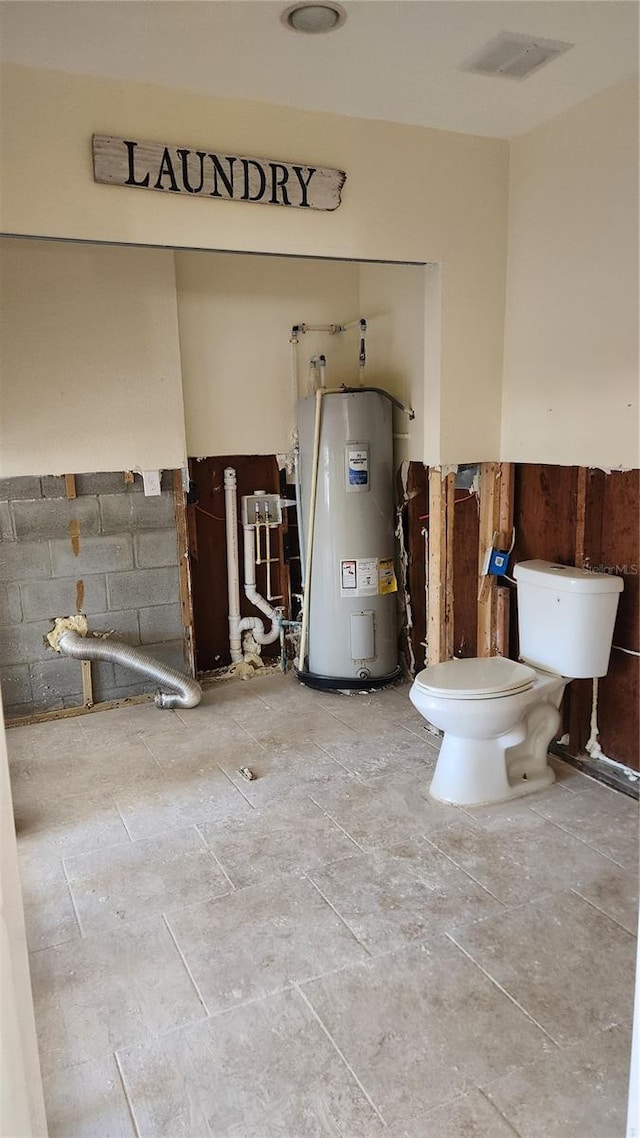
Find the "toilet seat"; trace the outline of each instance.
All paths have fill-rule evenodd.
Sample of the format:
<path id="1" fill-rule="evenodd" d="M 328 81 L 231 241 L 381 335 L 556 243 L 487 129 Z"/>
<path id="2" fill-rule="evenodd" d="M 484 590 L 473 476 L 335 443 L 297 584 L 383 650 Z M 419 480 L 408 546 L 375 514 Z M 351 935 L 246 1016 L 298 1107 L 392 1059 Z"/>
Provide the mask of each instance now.
<path id="1" fill-rule="evenodd" d="M 415 679 L 416 685 L 429 695 L 456 700 L 478 700 L 495 698 L 518 694 L 531 688 L 538 675 L 533 667 L 499 656 L 486 658 L 455 659 L 427 667 Z"/>

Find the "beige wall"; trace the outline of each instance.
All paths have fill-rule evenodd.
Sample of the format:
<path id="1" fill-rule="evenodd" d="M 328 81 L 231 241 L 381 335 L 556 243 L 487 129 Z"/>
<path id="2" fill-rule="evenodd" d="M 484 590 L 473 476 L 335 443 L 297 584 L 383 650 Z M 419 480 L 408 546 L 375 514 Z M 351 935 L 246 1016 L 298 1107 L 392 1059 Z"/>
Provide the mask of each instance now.
<path id="1" fill-rule="evenodd" d="M 185 459 L 183 416 L 173 257 L 170 252 L 79 245 L 57 242 L 6 239 L 0 242 L 0 371 L 2 379 L 0 425 L 0 476 L 180 467 Z"/>
<path id="2" fill-rule="evenodd" d="M 438 409 L 426 461 L 447 462 L 497 458 L 499 444 L 505 272 L 508 146 L 502 141 L 235 101 L 208 99 L 198 95 L 142 85 L 109 82 L 7 66 L 2 70 L 2 137 L 1 228 L 6 232 L 195 248 L 302 254 L 311 256 L 439 263 L 437 334 L 440 368 L 432 378 L 432 404 Z M 180 198 L 155 192 L 94 184 L 92 179 L 91 134 L 105 133 L 313 163 L 345 169 L 347 180 L 340 209 L 330 213 Z M 143 445 L 150 439 L 152 424 L 144 419 L 138 426 Z M 171 447 L 181 449 L 181 426 L 176 422 Z"/>
<path id="3" fill-rule="evenodd" d="M 192 456 L 241 453 L 282 453 L 290 449 L 294 402 L 292 368 L 295 355 L 299 395 L 308 394 L 310 357 L 323 353 L 327 358 L 326 385 L 358 384 L 359 329 L 355 326 L 340 334 L 310 332 L 301 336 L 294 354 L 288 338 L 293 324 L 348 323 L 364 316 L 367 320 L 365 383 L 383 387 L 417 412 L 412 424 L 401 414 L 394 415 L 397 434 L 410 433 L 410 440 L 396 439 L 396 459 L 421 458 L 424 446 L 424 374 L 425 270 L 423 266 L 362 264 L 358 263 L 199 252 L 176 253 L 176 276 L 188 454 Z"/>
<path id="4" fill-rule="evenodd" d="M 176 276 L 188 454 L 194 457 L 242 453 L 281 453 L 290 450 L 294 409 L 292 351 L 289 340 L 293 323 L 325 324 L 347 322 L 360 316 L 357 264 L 287 258 L 194 252 L 176 253 Z M 327 359 L 326 384 L 356 382 L 358 345 L 355 331 L 337 335 L 311 333 L 301 336 L 296 353 L 300 395 L 306 394 L 310 357 L 324 353 Z"/>
<path id="5" fill-rule="evenodd" d="M 429 415 L 425 425 L 425 322 L 426 302 L 424 266 L 398 266 L 363 264 L 360 268 L 360 308 L 368 323 L 366 342 L 367 360 L 365 382 L 385 389 L 416 412 L 413 421 L 398 411 L 394 411 L 394 427 L 396 434 L 394 452 L 397 464 L 406 460 L 421 460 L 423 453 L 430 448 L 429 432 L 433 427 L 434 416 Z M 408 439 L 399 438 L 408 433 Z"/>
<path id="6" fill-rule="evenodd" d="M 18 1138 L 48 1138 L 29 969 L 28 948 L 26 936 L 15 827 L 2 703 L 0 698 L 0 1060 L 0 1135 Z"/>
<path id="7" fill-rule="evenodd" d="M 354 283 L 355 265 L 223 257 L 224 273 L 210 271 L 195 252 L 177 253 L 178 301 L 168 251 L 55 249 L 43 278 L 37 260 L 46 246 L 22 245 L 4 270 L 10 296 L 4 424 L 14 439 L 2 448 L 11 473 L 45 469 L 178 465 L 186 452 L 176 328 L 179 305 L 189 451 L 241 450 L 286 449 L 290 369 L 282 354 L 294 308 L 300 319 L 358 316 L 382 306 L 369 337 L 369 375 L 386 373 L 402 387 L 410 379 L 412 403 L 425 405 L 424 424 L 411 432 L 410 455 L 435 463 L 502 459 L 613 467 L 637 465 L 637 116 L 634 84 L 617 87 L 512 142 L 509 179 L 507 143 L 435 131 L 214 99 L 139 85 L 106 82 L 10 67 L 3 70 L 1 225 L 5 232 L 183 247 L 365 260 L 429 262 L 415 291 L 397 268 L 361 265 L 359 283 Z M 93 184 L 89 138 L 95 130 L 343 167 L 348 175 L 340 209 L 328 213 L 198 200 Z M 419 344 L 406 339 L 406 315 L 424 304 L 424 358 L 420 377 Z M 228 384 L 218 382 L 232 360 L 248 420 L 242 428 Z M 233 342 L 231 316 L 255 320 L 261 335 Z M 67 434 L 70 415 L 101 425 L 99 435 Z M 503 313 L 509 187 L 509 283 L 506 327 Z M 204 328 L 212 312 L 205 295 L 215 296 L 214 337 Z M 79 275 L 70 266 L 75 256 L 83 263 Z M 117 324 L 123 348 L 108 330 Z M 94 271 L 101 256 L 109 272 Z"/>
<path id="8" fill-rule="evenodd" d="M 638 467 L 638 124 L 636 83 L 619 85 L 514 141 L 511 145 L 508 278 L 501 456 L 503 460 L 607 467 Z"/>

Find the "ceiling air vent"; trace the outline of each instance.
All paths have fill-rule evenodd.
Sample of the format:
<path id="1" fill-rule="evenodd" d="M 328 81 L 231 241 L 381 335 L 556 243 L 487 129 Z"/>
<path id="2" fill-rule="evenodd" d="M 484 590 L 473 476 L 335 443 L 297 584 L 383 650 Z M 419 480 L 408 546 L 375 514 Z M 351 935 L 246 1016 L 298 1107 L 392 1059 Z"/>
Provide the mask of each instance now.
<path id="1" fill-rule="evenodd" d="M 546 64 L 571 48 L 574 44 L 516 33 L 502 32 L 483 47 L 461 66 L 461 70 L 478 74 L 521 80 L 527 78 Z"/>

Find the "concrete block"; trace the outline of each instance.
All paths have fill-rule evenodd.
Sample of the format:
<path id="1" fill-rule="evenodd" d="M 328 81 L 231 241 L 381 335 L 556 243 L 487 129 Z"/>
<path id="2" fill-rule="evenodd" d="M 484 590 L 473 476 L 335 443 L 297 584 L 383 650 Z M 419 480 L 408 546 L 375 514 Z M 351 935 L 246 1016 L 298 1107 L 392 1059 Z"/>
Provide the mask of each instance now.
<path id="1" fill-rule="evenodd" d="M 7 723 L 15 723 L 19 725 L 20 720 L 37 713 L 32 700 L 27 703 L 13 705 L 10 709 L 10 714 L 7 709 L 6 719 Z"/>
<path id="2" fill-rule="evenodd" d="M 177 568 L 161 568 L 157 569 L 139 569 L 134 571 L 107 575 L 108 605 L 109 610 L 144 608 L 156 605 L 172 604 L 179 600 L 179 581 Z"/>
<path id="3" fill-rule="evenodd" d="M 169 605 L 161 605 L 140 609 L 139 614 L 140 638 L 142 644 L 156 644 L 181 638 L 184 634 L 181 605 L 178 603 Z"/>
<path id="4" fill-rule="evenodd" d="M 0 499 L 14 501 L 18 500 L 37 499 L 41 497 L 41 487 L 40 478 L 35 476 L 27 476 L 3 479 L 0 479 Z"/>
<path id="5" fill-rule="evenodd" d="M 116 664 L 114 667 L 114 685 L 111 692 L 107 698 L 111 699 L 116 698 L 122 698 L 120 694 L 112 694 L 116 692 L 120 693 L 126 691 L 128 695 L 133 695 L 147 693 L 152 693 L 158 690 L 158 684 L 153 680 L 120 665 Z"/>
<path id="6" fill-rule="evenodd" d="M 123 494 L 142 492 L 142 480 L 139 476 L 131 483 L 126 483 L 124 479 L 124 472 L 96 472 L 76 475 L 76 491 L 79 496 Z"/>
<path id="7" fill-rule="evenodd" d="M 104 702 L 114 700 L 125 699 L 144 694 L 153 694 L 157 689 L 157 683 L 131 671 L 110 665 L 101 664 L 100 667 L 105 670 L 94 677 L 94 698 L 96 702 Z M 116 673 L 124 682 L 116 683 Z M 107 673 L 106 668 L 111 668 L 111 673 Z"/>
<path id="8" fill-rule="evenodd" d="M 9 666 L 30 663 L 35 661 L 52 657 L 53 651 L 44 639 L 52 627 L 52 621 L 38 621 L 31 623 L 24 623 L 7 626 L 0 629 L 0 666 Z"/>
<path id="9" fill-rule="evenodd" d="M 41 478 L 42 492 L 42 498 L 52 499 L 67 498 L 66 485 L 64 475 L 48 475 Z"/>
<path id="10" fill-rule="evenodd" d="M 187 669 L 184 659 L 184 647 L 183 640 L 166 643 L 144 646 L 144 654 L 150 658 L 166 664 L 186 674 Z M 140 693 L 158 690 L 158 684 L 152 680 L 146 680 L 141 674 L 136 674 L 117 663 L 114 667 L 114 676 L 116 684 L 120 689 L 129 686 L 135 686 Z"/>
<path id="11" fill-rule="evenodd" d="M 111 694 L 115 689 L 114 667 L 111 663 L 104 661 L 92 663 L 92 679 L 94 702 L 104 702 L 116 697 Z"/>
<path id="12" fill-rule="evenodd" d="M 185 644 L 184 637 L 171 642 L 151 644 L 145 645 L 145 651 L 151 655 L 178 670 L 187 673 L 187 667 L 185 655 Z"/>
<path id="13" fill-rule="evenodd" d="M 74 696 L 79 704 L 82 694 L 82 671 L 80 661 L 65 657 L 55 657 L 51 660 L 34 663 L 30 667 L 32 698 L 35 706 L 48 708 L 62 706 L 64 697 Z"/>
<path id="14" fill-rule="evenodd" d="M 139 533 L 134 536 L 134 543 L 136 563 L 139 567 L 145 568 L 169 566 L 175 566 L 178 562 L 177 537 L 175 527 L 167 529 Z"/>
<path id="15" fill-rule="evenodd" d="M 4 501 L 0 501 L 0 542 L 15 542 L 16 538 L 10 507 L 8 502 Z"/>
<path id="16" fill-rule="evenodd" d="M 8 543 L 0 546 L 0 580 L 10 582 L 22 581 L 32 579 L 47 578 L 51 576 L 51 564 L 48 544 L 44 542 Z"/>
<path id="17" fill-rule="evenodd" d="M 114 638 L 122 640 L 126 643 L 135 646 L 140 644 L 140 636 L 137 610 L 126 610 L 92 614 L 89 619 L 89 630 L 97 632 L 113 632 Z"/>
<path id="18" fill-rule="evenodd" d="M 78 540 L 78 553 L 76 557 L 69 538 L 50 541 L 52 571 L 53 577 L 71 576 L 80 577 L 88 574 L 131 569 L 133 565 L 132 537 L 129 533 L 110 536 L 101 536 L 84 538 L 81 534 Z"/>
<path id="19" fill-rule="evenodd" d="M 0 669 L 0 685 L 4 707 L 8 709 L 16 705 L 29 704 L 32 698 L 29 667 L 25 664 Z"/>
<path id="20" fill-rule="evenodd" d="M 73 526 L 77 527 L 80 537 L 94 535 L 100 532 L 100 519 L 97 498 L 78 498 L 70 500 L 64 499 L 46 499 L 36 502 L 13 502 L 12 507 L 15 529 L 18 540 L 42 540 L 69 537 Z"/>
<path id="21" fill-rule="evenodd" d="M 142 677 L 138 677 L 138 683 L 128 686 L 115 686 L 109 689 L 101 699 L 101 702 L 127 699 L 142 695 L 154 695 L 157 688 L 155 685 L 145 682 Z"/>
<path id="22" fill-rule="evenodd" d="M 174 507 L 172 494 L 164 491 L 160 496 L 147 497 L 142 494 L 131 494 L 103 496 L 99 497 L 103 533 L 119 533 L 124 531 L 155 530 L 169 528 L 174 525 Z"/>
<path id="23" fill-rule="evenodd" d="M 89 575 L 84 578 L 63 578 L 32 582 L 21 586 L 21 600 L 25 620 L 35 620 L 48 617 L 52 619 L 59 616 L 68 616 L 79 611 L 88 614 L 106 611 L 106 594 L 105 577 L 101 575 Z"/>
<path id="24" fill-rule="evenodd" d="M 6 585 L 0 585 L 0 625 L 5 626 L 22 622 L 22 612 L 19 587 L 16 583 L 10 583 Z"/>

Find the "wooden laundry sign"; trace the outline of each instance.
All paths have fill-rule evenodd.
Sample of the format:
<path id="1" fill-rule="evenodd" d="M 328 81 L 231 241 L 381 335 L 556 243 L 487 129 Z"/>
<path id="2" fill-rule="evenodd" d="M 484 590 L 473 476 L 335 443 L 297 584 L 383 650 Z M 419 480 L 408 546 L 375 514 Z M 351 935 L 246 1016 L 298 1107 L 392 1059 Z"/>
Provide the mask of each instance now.
<path id="1" fill-rule="evenodd" d="M 148 189 L 166 193 L 322 210 L 334 210 L 340 205 L 340 192 L 347 176 L 343 171 L 266 159 L 232 155 L 173 145 L 99 135 L 93 135 L 94 181 L 102 183 Z"/>

